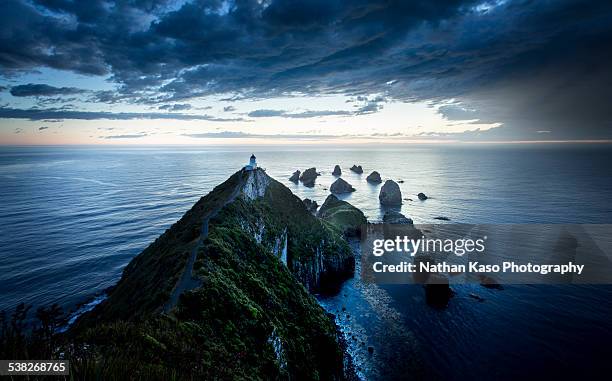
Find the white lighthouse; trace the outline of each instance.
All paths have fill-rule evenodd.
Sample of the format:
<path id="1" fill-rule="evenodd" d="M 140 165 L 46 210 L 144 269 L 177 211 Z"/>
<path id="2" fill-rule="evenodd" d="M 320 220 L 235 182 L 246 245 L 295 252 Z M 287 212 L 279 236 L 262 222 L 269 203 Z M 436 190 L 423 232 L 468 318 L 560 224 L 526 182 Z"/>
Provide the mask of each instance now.
<path id="1" fill-rule="evenodd" d="M 245 167 L 245 170 L 249 171 L 253 170 L 257 168 L 256 158 L 254 154 L 252 154 L 250 158 L 249 165 L 248 163 Z"/>

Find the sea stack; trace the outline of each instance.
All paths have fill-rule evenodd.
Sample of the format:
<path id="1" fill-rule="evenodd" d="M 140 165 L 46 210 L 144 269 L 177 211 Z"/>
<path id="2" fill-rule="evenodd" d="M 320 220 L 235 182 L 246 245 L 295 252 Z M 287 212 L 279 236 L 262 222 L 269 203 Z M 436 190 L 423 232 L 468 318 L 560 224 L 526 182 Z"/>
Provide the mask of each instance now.
<path id="1" fill-rule="evenodd" d="M 413 220 L 407 217 L 401 213 L 396 211 L 388 211 L 384 214 L 383 219 L 383 223 L 390 224 L 412 225 L 413 224 Z"/>
<path id="2" fill-rule="evenodd" d="M 418 193 L 417 198 L 418 196 L 419 200 L 423 201 L 428 199 L 428 195 L 427 197 L 424 193 L 420 192 L 422 193 Z"/>
<path id="3" fill-rule="evenodd" d="M 300 175 L 301 172 L 298 170 L 296 170 L 289 179 L 291 181 L 297 184 L 299 179 Z"/>
<path id="4" fill-rule="evenodd" d="M 357 166 L 358 165 L 354 165 L 349 169 L 352 171 L 358 174 L 362 174 L 363 172 L 362 166 L 361 165 Z"/>
<path id="5" fill-rule="evenodd" d="M 350 184 L 341 178 L 339 178 L 331 185 L 330 190 L 330 192 L 334 194 L 341 194 L 354 192 L 355 190 Z"/>
<path id="6" fill-rule="evenodd" d="M 382 205 L 393 206 L 401 205 L 402 201 L 400 188 L 398 184 L 392 180 L 387 180 L 381 188 L 379 196 L 379 200 Z"/>
<path id="7" fill-rule="evenodd" d="M 339 165 L 335 165 L 334 169 L 332 173 L 333 176 L 341 176 L 341 169 Z"/>
<path id="8" fill-rule="evenodd" d="M 309 187 L 314 187 L 314 185 L 315 181 L 318 175 L 320 174 L 316 172 L 316 168 L 312 167 L 304 171 L 301 175 L 299 179 L 301 180 L 304 186 Z"/>
<path id="9" fill-rule="evenodd" d="M 369 175 L 367 176 L 366 180 L 371 183 L 374 183 L 378 184 L 382 182 L 382 181 L 381 177 L 379 173 L 380 172 L 374 171 Z"/>

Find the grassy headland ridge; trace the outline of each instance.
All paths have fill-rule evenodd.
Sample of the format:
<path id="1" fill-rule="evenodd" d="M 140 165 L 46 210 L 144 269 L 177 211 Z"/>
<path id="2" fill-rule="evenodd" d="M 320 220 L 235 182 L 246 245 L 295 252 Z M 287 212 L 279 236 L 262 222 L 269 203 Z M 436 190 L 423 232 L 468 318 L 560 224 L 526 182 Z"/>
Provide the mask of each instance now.
<path id="1" fill-rule="evenodd" d="M 76 378 L 129 379 L 345 379 L 348 373 L 343 365 L 344 357 L 335 324 L 310 293 L 326 288 L 327 284 L 340 282 L 354 272 L 354 256 L 341 234 L 345 227 L 314 217 L 290 190 L 259 169 L 253 171 L 240 170 L 200 200 L 176 223 L 139 255 L 125 268 L 123 276 L 104 302 L 78 320 L 76 325 L 64 335 L 62 350 L 71 361 Z M 198 286 L 180 291 L 178 302 L 167 312 L 164 308 L 188 266 L 191 251 L 196 255 L 192 275 Z"/>

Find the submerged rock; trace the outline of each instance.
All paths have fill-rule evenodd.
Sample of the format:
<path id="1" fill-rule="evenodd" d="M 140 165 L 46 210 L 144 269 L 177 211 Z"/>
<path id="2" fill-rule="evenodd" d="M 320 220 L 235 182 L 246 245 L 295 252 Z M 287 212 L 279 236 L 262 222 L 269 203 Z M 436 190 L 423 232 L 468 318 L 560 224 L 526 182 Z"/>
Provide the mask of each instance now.
<path id="1" fill-rule="evenodd" d="M 442 216 L 438 216 L 436 217 L 435 217 L 432 219 L 445 221 L 450 221 L 450 218 Z"/>
<path id="2" fill-rule="evenodd" d="M 355 189 L 347 182 L 341 178 L 339 178 L 331 185 L 330 189 L 331 193 L 338 194 L 350 193 L 355 191 Z"/>
<path id="3" fill-rule="evenodd" d="M 379 200 L 382 205 L 394 206 L 401 205 L 402 201 L 401 192 L 398 184 L 392 180 L 387 180 L 382 187 L 379 194 Z"/>
<path id="4" fill-rule="evenodd" d="M 369 175 L 367 176 L 366 180 L 371 183 L 375 183 L 377 184 L 382 182 L 381 176 L 380 176 L 379 172 L 375 171 L 374 171 Z"/>
<path id="5" fill-rule="evenodd" d="M 309 187 L 313 187 L 316 179 L 320 174 L 316 172 L 316 168 L 313 167 L 306 170 L 302 173 L 299 179 L 302 181 L 303 185 Z"/>
<path id="6" fill-rule="evenodd" d="M 334 169 L 332 173 L 333 176 L 341 176 L 341 169 L 339 165 L 335 165 Z"/>
<path id="7" fill-rule="evenodd" d="M 314 214 L 315 214 L 318 208 L 318 206 L 317 202 L 307 198 L 303 200 L 303 203 L 308 211 Z"/>
<path id="8" fill-rule="evenodd" d="M 408 224 L 412 225 L 413 224 L 413 220 L 403 215 L 402 213 L 394 211 L 388 211 L 384 214 L 383 218 L 383 222 L 389 224 Z"/>
<path id="9" fill-rule="evenodd" d="M 319 210 L 317 214 L 318 217 L 330 223 L 346 236 L 360 236 L 361 232 L 361 227 L 367 224 L 367 220 L 364 214 L 357 208 L 345 201 L 338 199 L 335 195 L 331 194 L 327 198 Z"/>
<path id="10" fill-rule="evenodd" d="M 418 193 L 417 198 L 418 196 L 419 200 L 423 201 L 428 199 L 428 195 L 427 197 L 424 193 L 420 192 L 422 193 Z"/>
<path id="11" fill-rule="evenodd" d="M 300 170 L 296 170 L 289 179 L 291 181 L 295 183 L 297 183 L 300 177 Z"/>
<path id="12" fill-rule="evenodd" d="M 363 173 L 363 169 L 361 165 L 357 166 L 358 165 L 354 165 L 349 169 L 352 171 L 358 174 L 362 174 Z"/>

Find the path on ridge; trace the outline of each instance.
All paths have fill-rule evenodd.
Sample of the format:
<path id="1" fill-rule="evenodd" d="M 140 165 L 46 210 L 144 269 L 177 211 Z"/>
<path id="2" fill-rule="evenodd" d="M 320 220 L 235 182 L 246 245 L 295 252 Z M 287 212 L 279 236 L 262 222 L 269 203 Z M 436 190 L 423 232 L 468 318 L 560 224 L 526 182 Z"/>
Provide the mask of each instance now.
<path id="1" fill-rule="evenodd" d="M 245 180 L 241 179 L 228 199 L 222 204 L 210 211 L 203 220 L 199 238 L 192 250 L 182 274 L 174 288 L 169 301 L 164 305 L 163 312 L 168 313 L 177 305 L 180 295 L 184 292 L 199 287 L 200 281 L 193 277 L 192 273 L 194 264 L 197 257 L 198 250 L 208 235 L 209 222 L 210 218 L 216 216 L 219 211 L 228 204 L 235 200 L 244 186 Z"/>

